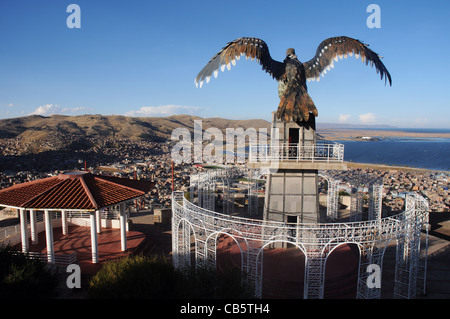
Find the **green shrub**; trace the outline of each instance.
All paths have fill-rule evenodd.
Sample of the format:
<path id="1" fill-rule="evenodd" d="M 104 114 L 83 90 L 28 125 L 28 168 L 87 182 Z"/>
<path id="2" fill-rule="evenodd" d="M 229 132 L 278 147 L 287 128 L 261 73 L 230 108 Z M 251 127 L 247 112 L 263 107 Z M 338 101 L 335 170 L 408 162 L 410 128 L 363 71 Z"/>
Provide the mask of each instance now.
<path id="1" fill-rule="evenodd" d="M 198 270 L 190 269 L 186 271 L 177 270 L 166 260 L 155 256 L 151 257 L 141 256 L 130 256 L 121 259 L 108 262 L 102 268 L 89 282 L 88 298 L 131 298 L 166 299 L 205 298 L 209 299 L 218 298 L 251 298 L 250 290 L 241 285 L 240 271 L 230 271 L 218 276 L 215 270 Z"/>
<path id="2" fill-rule="evenodd" d="M 154 299 L 163 298 L 170 298 L 174 297 L 174 293 L 173 288 L 176 284 L 178 274 L 172 266 L 168 263 L 155 257 L 151 258 L 143 256 L 135 256 L 131 257 L 127 257 L 105 263 L 101 270 L 89 281 L 88 297 L 93 298 L 150 298 Z"/>
<path id="3" fill-rule="evenodd" d="M 45 268 L 46 264 L 39 260 L 27 258 L 24 254 L 15 252 L 9 247 L 1 247 L 0 248 L 0 299 L 5 298 L 11 299 L 22 298 L 47 298 L 55 296 L 55 289 L 58 284 L 57 276 L 51 273 Z"/>
<path id="4" fill-rule="evenodd" d="M 252 289 L 245 284 L 242 280 L 240 269 L 232 268 L 222 270 L 219 275 L 215 269 L 196 269 L 192 268 L 183 273 L 183 283 L 179 298 L 206 299 L 240 299 L 253 298 Z"/>

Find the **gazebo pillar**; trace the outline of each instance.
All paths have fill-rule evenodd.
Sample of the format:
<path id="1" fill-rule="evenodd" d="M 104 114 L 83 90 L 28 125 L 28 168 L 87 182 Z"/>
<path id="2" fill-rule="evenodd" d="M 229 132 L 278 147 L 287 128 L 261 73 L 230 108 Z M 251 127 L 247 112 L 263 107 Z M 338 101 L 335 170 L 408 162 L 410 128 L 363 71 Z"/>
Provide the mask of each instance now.
<path id="1" fill-rule="evenodd" d="M 54 248 L 53 235 L 52 218 L 49 210 L 44 210 L 45 227 L 46 235 L 47 256 L 47 259 L 48 263 L 55 263 L 55 255 Z"/>
<path id="2" fill-rule="evenodd" d="M 30 210 L 30 215 L 31 233 L 31 241 L 33 245 L 39 244 L 38 243 L 38 233 L 36 227 L 37 226 L 36 211 L 34 210 Z"/>
<path id="3" fill-rule="evenodd" d="M 96 211 L 92 211 L 91 213 L 90 211 L 90 216 L 91 236 L 91 244 L 92 258 L 92 262 L 94 263 L 98 263 L 98 243 L 97 232 Z"/>
<path id="4" fill-rule="evenodd" d="M 61 212 L 62 224 L 62 231 L 63 235 L 68 235 L 68 229 L 67 216 L 67 212 L 66 210 L 62 210 Z"/>
<path id="5" fill-rule="evenodd" d="M 126 230 L 127 218 L 126 213 L 126 209 L 125 202 L 123 202 L 119 204 L 120 210 L 120 224 L 121 244 L 121 250 L 126 252 L 127 248 Z"/>
<path id="6" fill-rule="evenodd" d="M 22 252 L 26 253 L 27 251 L 28 253 L 28 242 L 27 229 L 27 225 L 26 210 L 22 208 L 20 209 L 19 210 L 20 220 L 21 234 Z"/>
<path id="7" fill-rule="evenodd" d="M 98 210 L 95 212 L 96 216 L 96 221 L 97 233 L 100 234 L 102 230 L 101 229 L 101 212 L 102 211 Z"/>

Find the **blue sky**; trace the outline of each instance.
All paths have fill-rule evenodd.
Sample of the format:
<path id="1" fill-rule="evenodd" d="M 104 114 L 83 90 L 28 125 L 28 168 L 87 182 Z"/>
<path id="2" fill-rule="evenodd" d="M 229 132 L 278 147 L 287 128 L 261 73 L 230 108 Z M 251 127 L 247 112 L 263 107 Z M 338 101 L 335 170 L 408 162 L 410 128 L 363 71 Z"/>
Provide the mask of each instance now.
<path id="1" fill-rule="evenodd" d="M 194 78 L 212 56 L 228 42 L 242 36 L 258 37 L 267 42 L 273 58 L 282 61 L 287 47 L 294 47 L 301 62 L 312 58 L 319 43 L 330 36 L 346 35 L 362 40 L 380 54 L 393 79 L 393 87 L 385 86 L 374 69 L 353 58 L 341 61 L 319 82 L 308 82 L 308 89 L 319 111 L 318 123 L 387 124 L 402 127 L 432 127 L 450 128 L 450 66 L 446 56 L 450 48 L 450 3 L 446 1 L 361 0 L 325 1 L 165 1 L 131 0 L 127 1 L 103 0 L 1 0 L 0 5 L 0 118 L 18 117 L 33 114 L 63 114 L 72 115 L 89 114 L 145 116 L 163 116 L 175 114 L 192 114 L 204 117 L 221 117 L 235 119 L 261 118 L 269 120 L 278 105 L 277 84 L 257 63 L 242 59 L 229 71 L 224 72 L 200 89 L 195 87 Z M 365 10 L 370 3 L 378 4 L 381 10 L 381 28 L 368 28 L 366 21 L 370 14 Z M 66 10 L 71 3 L 79 5 L 81 12 L 81 28 L 68 28 L 66 22 L 70 14 Z"/>

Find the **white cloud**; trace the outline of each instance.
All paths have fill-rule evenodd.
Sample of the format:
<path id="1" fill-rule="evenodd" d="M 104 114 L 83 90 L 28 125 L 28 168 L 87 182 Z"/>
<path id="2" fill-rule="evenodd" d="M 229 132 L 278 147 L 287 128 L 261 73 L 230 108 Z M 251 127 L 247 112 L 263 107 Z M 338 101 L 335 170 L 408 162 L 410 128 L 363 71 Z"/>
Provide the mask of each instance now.
<path id="1" fill-rule="evenodd" d="M 54 114 L 60 109 L 60 106 L 58 105 L 51 104 L 47 104 L 43 106 L 40 106 L 37 108 L 32 112 L 28 115 L 42 115 L 42 116 Z"/>
<path id="2" fill-rule="evenodd" d="M 376 116 L 372 113 L 366 113 L 364 114 L 360 114 L 359 117 L 360 122 L 364 124 L 374 124 L 376 121 Z"/>
<path id="3" fill-rule="evenodd" d="M 33 112 L 29 113 L 29 115 L 37 115 L 46 116 L 56 114 L 62 114 L 73 115 L 78 113 L 78 114 L 86 111 L 90 109 L 84 107 L 66 108 L 62 108 L 58 105 L 52 104 L 47 104 L 43 106 L 40 106 L 33 111 Z"/>
<path id="4" fill-rule="evenodd" d="M 138 117 L 152 117 L 165 116 L 169 116 L 177 114 L 187 114 L 194 115 L 203 109 L 200 107 L 193 106 L 171 105 L 163 105 L 159 106 L 146 106 L 142 107 L 138 110 L 129 111 L 125 113 L 125 116 Z"/>
<path id="5" fill-rule="evenodd" d="M 340 114 L 339 118 L 339 122 L 341 123 L 345 123 L 348 122 L 348 121 L 351 116 L 352 115 L 346 114 Z"/>

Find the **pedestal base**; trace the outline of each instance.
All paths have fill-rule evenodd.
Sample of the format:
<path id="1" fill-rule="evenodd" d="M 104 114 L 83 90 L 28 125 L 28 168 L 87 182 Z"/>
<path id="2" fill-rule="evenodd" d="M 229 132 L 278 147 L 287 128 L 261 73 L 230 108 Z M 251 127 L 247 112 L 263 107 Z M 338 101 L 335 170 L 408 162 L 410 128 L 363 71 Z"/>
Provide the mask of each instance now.
<path id="1" fill-rule="evenodd" d="M 269 174 L 267 178 L 264 213 L 264 219 L 268 220 L 292 223 L 315 223 L 320 222 L 319 205 L 319 199 L 317 187 L 318 179 L 318 170 L 279 170 L 275 173 Z"/>

